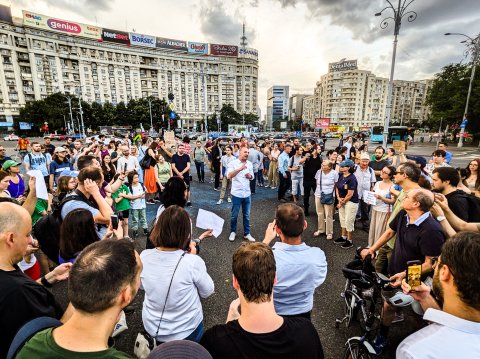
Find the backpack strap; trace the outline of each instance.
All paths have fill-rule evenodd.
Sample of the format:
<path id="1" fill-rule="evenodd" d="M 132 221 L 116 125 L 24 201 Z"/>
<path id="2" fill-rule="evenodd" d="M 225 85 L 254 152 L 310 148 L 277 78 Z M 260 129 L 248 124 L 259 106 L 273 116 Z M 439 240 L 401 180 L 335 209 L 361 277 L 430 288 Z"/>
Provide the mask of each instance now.
<path id="1" fill-rule="evenodd" d="M 50 328 L 55 328 L 61 326 L 63 323 L 58 320 L 57 318 L 45 317 L 39 317 L 29 321 L 21 327 L 15 336 L 11 344 L 7 355 L 7 359 L 13 359 L 16 355 L 19 350 L 23 347 L 26 342 L 30 339 L 37 333 L 45 329 Z"/>
<path id="2" fill-rule="evenodd" d="M 29 161 L 29 165 L 31 169 L 32 163 L 32 157 L 31 153 L 29 153 L 27 154 Z"/>

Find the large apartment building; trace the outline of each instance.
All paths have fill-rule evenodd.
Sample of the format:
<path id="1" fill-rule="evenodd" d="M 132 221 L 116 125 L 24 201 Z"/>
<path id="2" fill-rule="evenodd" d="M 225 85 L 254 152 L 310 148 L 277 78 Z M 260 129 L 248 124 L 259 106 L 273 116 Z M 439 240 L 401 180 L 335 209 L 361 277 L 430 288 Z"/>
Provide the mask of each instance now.
<path id="1" fill-rule="evenodd" d="M 201 43 L 119 31 L 58 19 L 24 10 L 22 18 L 12 18 L 9 7 L 0 6 L 0 121 L 13 121 L 19 114 L 20 109 L 26 102 L 41 99 L 56 92 L 80 94 L 84 101 L 115 104 L 149 96 L 167 99 L 169 92 L 175 95 L 175 110 L 185 121 L 186 127 L 193 127 L 196 121 L 203 121 L 205 115 L 218 111 L 224 104 L 231 104 L 238 112 L 255 113 L 258 105 L 258 52 L 254 49 L 228 45 Z"/>
<path id="2" fill-rule="evenodd" d="M 320 81 L 316 82 L 315 95 L 304 99 L 304 115 L 312 126 L 315 122 L 315 118 L 322 118 L 329 119 L 331 126 L 340 126 L 358 128 L 383 125 L 386 113 L 388 86 L 388 79 L 376 76 L 370 71 L 358 69 L 356 60 L 343 60 L 339 62 L 329 64 L 329 72 L 321 76 Z M 403 120 L 409 122 L 426 120 L 430 110 L 425 104 L 427 92 L 433 80 L 413 81 L 405 81 L 395 80 L 393 88 L 391 123 L 399 123 Z"/>
<path id="3" fill-rule="evenodd" d="M 267 91 L 267 128 L 272 128 L 274 122 L 282 120 L 289 115 L 289 86 L 271 86 Z"/>

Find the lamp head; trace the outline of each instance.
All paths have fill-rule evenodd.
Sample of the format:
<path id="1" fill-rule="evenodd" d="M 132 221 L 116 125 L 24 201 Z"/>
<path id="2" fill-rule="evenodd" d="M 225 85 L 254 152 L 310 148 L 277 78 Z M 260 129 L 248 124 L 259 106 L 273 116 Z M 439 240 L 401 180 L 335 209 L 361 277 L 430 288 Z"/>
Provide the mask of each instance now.
<path id="1" fill-rule="evenodd" d="M 381 16 L 382 14 L 382 12 L 379 12 L 375 13 L 375 16 Z"/>
<path id="2" fill-rule="evenodd" d="M 452 34 L 448 32 L 448 33 L 443 34 L 446 36 L 451 35 Z"/>

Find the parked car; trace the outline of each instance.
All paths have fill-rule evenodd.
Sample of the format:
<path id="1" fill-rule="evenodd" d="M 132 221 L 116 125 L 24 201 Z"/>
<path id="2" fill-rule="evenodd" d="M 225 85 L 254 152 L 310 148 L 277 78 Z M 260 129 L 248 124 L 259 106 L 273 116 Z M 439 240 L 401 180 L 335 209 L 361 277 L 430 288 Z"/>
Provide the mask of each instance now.
<path id="1" fill-rule="evenodd" d="M 4 137 L 4 140 L 7 141 L 17 141 L 19 140 L 19 136 L 18 136 L 14 134 L 10 134 L 10 135 Z"/>

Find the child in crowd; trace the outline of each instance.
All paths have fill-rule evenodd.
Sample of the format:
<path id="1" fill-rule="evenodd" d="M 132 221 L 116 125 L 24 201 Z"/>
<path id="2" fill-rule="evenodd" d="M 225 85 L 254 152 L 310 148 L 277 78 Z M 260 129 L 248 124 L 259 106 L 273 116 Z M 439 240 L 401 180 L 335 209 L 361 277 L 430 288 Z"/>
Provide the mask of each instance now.
<path id="1" fill-rule="evenodd" d="M 138 235 L 138 231 L 139 225 L 143 228 L 144 235 L 148 235 L 148 228 L 146 218 L 145 188 L 143 183 L 139 182 L 139 177 L 136 172 L 132 172 L 128 174 L 128 186 L 131 194 L 133 198 L 131 199 L 130 204 L 132 219 L 131 223 L 133 232 L 133 238 L 136 239 Z"/>
<path id="2" fill-rule="evenodd" d="M 112 200 L 113 198 L 115 212 L 117 213 L 119 221 L 119 228 L 115 232 L 117 238 L 125 238 L 129 239 L 128 232 L 128 225 L 129 211 L 131 207 L 130 200 L 134 200 L 138 199 L 142 197 L 142 195 L 135 196 L 131 194 L 129 187 L 124 183 L 119 188 L 116 192 L 112 194 Z M 115 182 L 121 174 L 116 174 L 114 177 Z"/>

